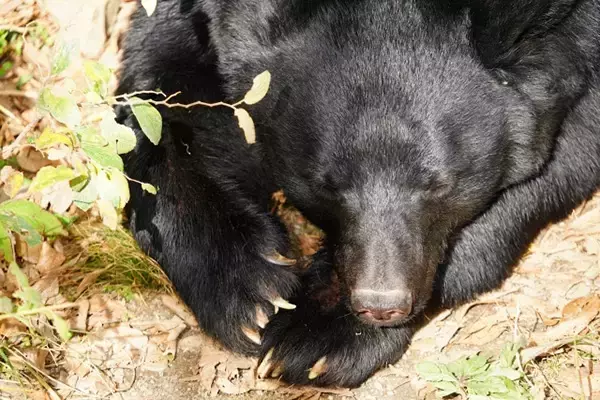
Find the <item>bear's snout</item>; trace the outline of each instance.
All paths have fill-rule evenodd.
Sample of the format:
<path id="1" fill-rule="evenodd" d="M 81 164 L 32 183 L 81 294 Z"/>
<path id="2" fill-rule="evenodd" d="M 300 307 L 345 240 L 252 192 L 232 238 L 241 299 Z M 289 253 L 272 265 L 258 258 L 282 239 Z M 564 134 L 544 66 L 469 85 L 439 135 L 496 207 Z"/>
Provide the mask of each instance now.
<path id="1" fill-rule="evenodd" d="M 392 326 L 400 324 L 411 314 L 413 302 L 413 296 L 408 290 L 399 290 L 379 291 L 368 289 L 356 289 L 351 292 L 351 307 L 354 312 L 363 322 L 378 326 Z"/>

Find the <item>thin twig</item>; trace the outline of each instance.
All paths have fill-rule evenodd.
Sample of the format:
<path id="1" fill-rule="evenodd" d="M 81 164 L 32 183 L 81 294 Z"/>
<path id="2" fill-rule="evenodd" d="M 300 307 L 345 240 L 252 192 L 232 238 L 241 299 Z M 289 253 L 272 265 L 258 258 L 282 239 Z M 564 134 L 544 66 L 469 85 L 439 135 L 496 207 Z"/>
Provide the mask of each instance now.
<path id="1" fill-rule="evenodd" d="M 23 142 L 28 133 L 41 121 L 42 117 L 38 116 L 26 126 L 12 143 L 8 146 L 2 149 L 2 158 L 6 160 L 6 159 L 10 158 L 15 150 L 21 146 L 21 142 Z"/>
<path id="2" fill-rule="evenodd" d="M 21 27 L 13 25 L 0 25 L 0 30 L 2 30 L 20 33 L 23 34 L 27 33 L 31 28 L 27 27 Z"/>
<path id="3" fill-rule="evenodd" d="M 140 90 L 142 91 L 137 91 L 129 93 L 113 96 L 114 99 L 128 99 L 139 95 L 148 94 L 152 94 L 159 95 L 164 97 L 168 96 L 163 92 L 162 91 L 144 90 Z"/>
<path id="4" fill-rule="evenodd" d="M 0 92 L 0 96 L 13 97 L 24 97 L 33 99 L 37 99 L 39 95 L 39 93 L 32 91 L 9 90 L 8 90 L 1 90 Z"/>
<path id="5" fill-rule="evenodd" d="M 234 104 L 231 104 L 223 102 L 209 103 L 201 101 L 196 101 L 188 104 L 178 103 L 169 103 L 173 98 L 181 94 L 181 92 L 177 92 L 168 96 L 163 100 L 159 100 L 145 99 L 141 104 L 146 103 L 164 106 L 168 108 L 182 108 L 187 109 L 198 106 L 203 106 L 211 108 L 218 107 L 220 106 L 229 108 L 235 111 L 237 106 L 242 104 L 243 100 Z M 135 92 L 130 94 L 126 94 L 114 97 L 114 99 L 123 98 L 130 101 L 116 101 L 111 104 L 128 105 L 135 105 L 137 104 L 132 104 L 131 99 L 135 94 L 141 92 Z M 164 96 L 165 94 L 161 92 L 147 91 L 143 91 L 140 93 L 153 94 L 159 94 Z"/>
<path id="6" fill-rule="evenodd" d="M 19 134 L 12 144 L 3 148 L 2 153 L 2 158 L 7 159 L 11 157 L 13 153 L 21 144 L 25 139 L 27 135 L 39 122 L 42 118 L 42 116 L 38 116 L 25 127 Z"/>
<path id="7" fill-rule="evenodd" d="M 9 110 L 5 107 L 1 105 L 0 106 L 0 111 L 4 114 L 11 119 L 17 119 L 17 117 Z"/>
<path id="8" fill-rule="evenodd" d="M 35 308 L 30 310 L 26 310 L 16 313 L 12 313 L 4 314 L 0 315 L 0 320 L 12 318 L 18 318 L 27 315 L 31 315 L 40 314 L 49 311 L 55 311 L 64 309 L 68 308 L 72 308 L 79 307 L 79 303 L 66 303 L 58 305 L 43 307 Z"/>
<path id="9" fill-rule="evenodd" d="M 74 387 L 68 385 L 55 378 L 41 370 L 31 363 L 20 350 L 16 349 L 14 350 L 9 348 L 8 351 L 20 359 L 21 362 L 41 375 L 58 386 L 62 386 L 64 388 L 83 395 L 90 396 L 89 398 L 100 398 L 100 396 L 91 395 L 80 390 Z"/>
<path id="10" fill-rule="evenodd" d="M 557 398 L 562 399 L 562 397 L 555 387 L 552 385 L 543 371 L 541 367 L 534 362 L 533 365 L 538 371 L 543 380 L 547 387 L 551 389 L 557 397 Z"/>

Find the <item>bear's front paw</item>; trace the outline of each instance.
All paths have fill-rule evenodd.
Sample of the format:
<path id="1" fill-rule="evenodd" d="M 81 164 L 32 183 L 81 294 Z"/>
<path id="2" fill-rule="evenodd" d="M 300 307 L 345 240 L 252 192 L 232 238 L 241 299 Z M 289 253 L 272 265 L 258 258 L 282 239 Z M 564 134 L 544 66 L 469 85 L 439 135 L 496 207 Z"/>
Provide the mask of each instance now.
<path id="1" fill-rule="evenodd" d="M 295 309 L 282 311 L 273 317 L 264 330 L 262 341 L 261 359 L 257 371 L 258 378 L 270 378 L 281 379 L 292 384 L 324 386 L 355 387 L 361 384 L 380 368 L 399 359 L 409 342 L 414 330 L 413 325 L 394 328 L 380 328 L 363 324 L 346 306 L 343 296 L 343 291 L 328 261 L 326 252 L 322 251 L 314 257 L 312 267 L 303 274 L 301 281 L 303 292 L 289 300 L 296 305 Z"/>
<path id="2" fill-rule="evenodd" d="M 212 288 L 203 292 L 193 304 L 201 326 L 205 331 L 220 341 L 229 349 L 248 355 L 259 355 L 262 333 L 271 318 L 281 310 L 292 310 L 297 307 L 288 300 L 297 287 L 297 277 L 293 267 L 295 261 L 282 256 L 275 251 L 253 254 L 249 252 L 241 252 L 229 255 L 230 261 L 247 268 L 226 271 L 225 264 L 222 265 L 223 271 L 219 276 L 213 276 Z"/>
<path id="3" fill-rule="evenodd" d="M 258 377 L 264 379 L 272 378 L 281 379 L 292 384 L 323 386 L 356 387 L 361 384 L 380 368 L 399 359 L 408 344 L 413 331 L 411 327 L 389 328 L 380 328 L 364 325 L 341 305 L 326 313 L 312 307 L 309 303 L 303 304 L 296 300 L 299 304 L 295 310 L 281 312 L 268 324 L 263 337 L 263 350 L 257 372 Z"/>

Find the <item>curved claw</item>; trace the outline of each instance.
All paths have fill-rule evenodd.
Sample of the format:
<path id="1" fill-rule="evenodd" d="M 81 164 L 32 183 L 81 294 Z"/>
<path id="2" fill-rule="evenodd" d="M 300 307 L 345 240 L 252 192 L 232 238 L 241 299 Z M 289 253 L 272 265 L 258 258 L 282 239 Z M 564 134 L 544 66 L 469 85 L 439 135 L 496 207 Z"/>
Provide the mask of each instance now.
<path id="1" fill-rule="evenodd" d="M 280 363 L 281 364 L 277 364 L 275 368 L 273 370 L 271 374 L 271 377 L 275 379 L 280 378 L 283 373 L 284 369 L 282 364 Z"/>
<path id="2" fill-rule="evenodd" d="M 272 368 L 271 359 L 273 355 L 274 349 L 275 348 L 271 348 L 267 353 L 260 364 L 257 368 L 257 374 L 258 378 L 263 379 L 267 377 Z"/>
<path id="3" fill-rule="evenodd" d="M 296 305 L 290 303 L 280 297 L 271 300 L 271 302 L 275 307 L 278 312 L 277 307 L 282 309 L 291 310 L 295 309 Z"/>
<path id="4" fill-rule="evenodd" d="M 241 329 L 244 334 L 253 342 L 259 345 L 262 343 L 261 338 L 259 332 L 247 327 L 242 327 Z"/>
<path id="5" fill-rule="evenodd" d="M 268 317 L 264 311 L 261 306 L 256 306 L 256 324 L 262 329 L 264 329 L 268 323 L 269 322 L 269 318 Z"/>
<path id="6" fill-rule="evenodd" d="M 292 266 L 296 264 L 298 260 L 288 258 L 282 255 L 278 252 L 274 250 L 271 253 L 262 255 L 263 258 L 267 261 L 273 264 L 281 266 Z"/>
<path id="7" fill-rule="evenodd" d="M 308 378 L 309 380 L 313 380 L 315 379 L 326 371 L 327 367 L 327 366 L 326 362 L 327 358 L 325 355 L 324 357 L 320 358 L 312 367 L 309 372 Z"/>

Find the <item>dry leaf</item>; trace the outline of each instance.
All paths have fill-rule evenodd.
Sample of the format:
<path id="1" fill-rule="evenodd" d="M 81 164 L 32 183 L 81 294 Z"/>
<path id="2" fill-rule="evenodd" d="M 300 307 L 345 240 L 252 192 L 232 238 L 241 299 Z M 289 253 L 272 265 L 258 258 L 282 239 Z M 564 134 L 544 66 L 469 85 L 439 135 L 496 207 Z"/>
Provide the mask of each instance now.
<path id="1" fill-rule="evenodd" d="M 252 87 L 246 94 L 244 98 L 244 102 L 249 105 L 252 105 L 257 103 L 265 97 L 268 92 L 270 84 L 271 79 L 271 75 L 269 71 L 265 71 L 254 78 Z"/>
<path id="2" fill-rule="evenodd" d="M 88 315 L 90 308 L 90 302 L 85 299 L 79 302 L 79 307 L 75 319 L 70 322 L 74 322 L 73 323 L 70 329 L 82 332 L 87 332 L 87 323 Z"/>
<path id="3" fill-rule="evenodd" d="M 48 242 L 44 242 L 41 247 L 41 251 L 39 260 L 36 266 L 36 268 L 40 273 L 44 274 L 48 274 L 55 270 L 62 265 L 66 258 L 65 255 L 58 251 L 52 246 Z"/>
<path id="4" fill-rule="evenodd" d="M 51 161 L 47 160 L 43 153 L 37 151 L 34 147 L 30 146 L 24 146 L 21 150 L 17 156 L 17 162 L 21 169 L 28 172 L 36 172 L 43 167 L 51 165 Z"/>
<path id="5" fill-rule="evenodd" d="M 595 311 L 596 313 L 600 312 L 600 296 L 596 295 L 591 296 L 578 298 L 573 300 L 564 306 L 562 312 L 562 319 L 569 319 L 574 318 L 582 313 L 587 312 L 591 312 Z"/>
<path id="6" fill-rule="evenodd" d="M 68 181 L 62 181 L 42 190 L 42 198 L 40 204 L 42 208 L 48 208 L 50 205 L 50 210 L 58 214 L 65 213 L 73 202 L 74 194 L 70 186 Z"/>
<path id="7" fill-rule="evenodd" d="M 140 330 L 132 328 L 126 324 L 121 324 L 115 327 L 106 329 L 98 333 L 97 337 L 102 340 L 125 344 L 134 349 L 143 350 L 148 343 L 148 337 L 141 332 Z"/>
<path id="8" fill-rule="evenodd" d="M 3 190 L 8 197 L 11 198 L 15 197 L 19 191 L 23 188 L 24 182 L 24 176 L 22 172 L 16 170 L 10 166 L 4 166 L 0 172 L 0 181 L 3 187 Z"/>
<path id="9" fill-rule="evenodd" d="M 182 319 L 188 326 L 193 327 L 197 327 L 198 323 L 194 315 L 190 312 L 188 307 L 177 298 L 177 297 L 169 295 L 162 295 L 161 300 L 164 305 L 176 315 Z"/>
<path id="10" fill-rule="evenodd" d="M 234 115 L 238 118 L 239 127 L 243 130 L 247 143 L 251 144 L 255 143 L 256 139 L 256 135 L 254 123 L 249 113 L 244 109 L 240 108 L 236 108 Z"/>
<path id="11" fill-rule="evenodd" d="M 59 289 L 58 278 L 54 277 L 45 277 L 35 283 L 32 287 L 37 290 L 40 294 L 42 298 L 42 303 L 47 304 L 50 299 L 59 295 Z"/>

